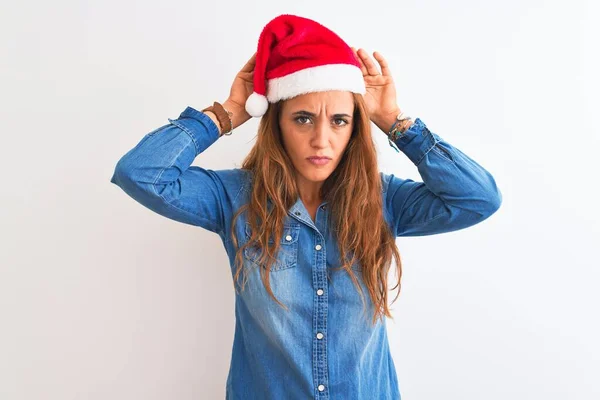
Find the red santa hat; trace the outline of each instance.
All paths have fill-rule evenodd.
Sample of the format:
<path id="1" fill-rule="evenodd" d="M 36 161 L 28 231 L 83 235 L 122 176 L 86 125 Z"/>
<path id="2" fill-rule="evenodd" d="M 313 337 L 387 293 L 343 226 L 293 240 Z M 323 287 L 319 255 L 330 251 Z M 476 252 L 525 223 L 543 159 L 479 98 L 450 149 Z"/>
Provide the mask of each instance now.
<path id="1" fill-rule="evenodd" d="M 360 64 L 353 51 L 339 36 L 319 23 L 307 18 L 288 14 L 283 14 L 270 21 L 263 29 L 259 38 L 253 79 L 254 91 L 246 101 L 245 109 L 252 117 L 260 117 L 266 113 L 269 104 L 305 93 L 334 90 L 349 91 L 365 95 L 366 90 Z"/>

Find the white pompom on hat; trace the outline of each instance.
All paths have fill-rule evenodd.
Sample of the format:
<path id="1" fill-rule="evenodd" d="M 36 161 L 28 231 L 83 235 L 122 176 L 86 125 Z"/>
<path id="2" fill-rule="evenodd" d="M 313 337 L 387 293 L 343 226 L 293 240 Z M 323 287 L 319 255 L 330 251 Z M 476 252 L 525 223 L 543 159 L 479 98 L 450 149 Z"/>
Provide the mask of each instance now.
<path id="1" fill-rule="evenodd" d="M 261 117 L 266 113 L 269 103 L 273 103 L 307 93 L 334 90 L 349 91 L 364 95 L 366 90 L 360 64 L 352 49 L 336 34 L 319 23 L 307 18 L 283 13 L 269 22 L 263 29 L 259 38 L 253 79 L 254 91 L 246 101 L 245 109 L 252 117 Z"/>

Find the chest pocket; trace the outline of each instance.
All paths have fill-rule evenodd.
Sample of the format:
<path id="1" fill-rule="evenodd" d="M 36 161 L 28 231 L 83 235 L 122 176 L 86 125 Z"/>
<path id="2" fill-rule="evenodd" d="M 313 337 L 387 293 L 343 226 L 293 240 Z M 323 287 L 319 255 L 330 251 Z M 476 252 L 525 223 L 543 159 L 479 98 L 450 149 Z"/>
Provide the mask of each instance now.
<path id="1" fill-rule="evenodd" d="M 277 271 L 297 266 L 298 252 L 298 241 L 300 226 L 298 225 L 285 225 L 283 229 L 283 234 L 280 241 L 280 247 L 278 252 L 276 255 L 276 260 L 270 268 L 271 271 Z M 259 263 L 262 250 L 255 244 L 245 248 L 243 254 L 245 259 L 249 261 L 255 266 Z M 245 229 L 246 241 L 250 238 L 252 233 L 250 224 L 246 221 Z M 269 241 L 270 244 L 274 243 L 272 238 Z"/>

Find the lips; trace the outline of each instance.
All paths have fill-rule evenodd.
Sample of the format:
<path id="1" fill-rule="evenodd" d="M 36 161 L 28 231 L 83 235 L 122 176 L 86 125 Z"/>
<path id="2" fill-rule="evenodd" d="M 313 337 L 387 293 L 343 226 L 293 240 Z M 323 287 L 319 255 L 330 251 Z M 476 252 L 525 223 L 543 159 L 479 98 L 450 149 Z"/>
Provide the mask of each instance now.
<path id="1" fill-rule="evenodd" d="M 314 165 L 324 165 L 330 162 L 332 160 L 328 157 L 308 157 L 307 160 Z"/>

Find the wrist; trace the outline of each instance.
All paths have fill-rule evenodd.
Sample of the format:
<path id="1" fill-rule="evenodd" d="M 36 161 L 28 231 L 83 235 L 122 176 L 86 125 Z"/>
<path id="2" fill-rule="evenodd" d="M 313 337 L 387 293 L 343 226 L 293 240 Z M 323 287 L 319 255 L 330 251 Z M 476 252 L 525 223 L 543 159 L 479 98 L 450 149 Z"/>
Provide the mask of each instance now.
<path id="1" fill-rule="evenodd" d="M 233 127 L 234 129 L 241 125 L 250 119 L 251 117 L 246 111 L 244 107 L 235 102 L 228 98 L 225 102 L 222 103 L 223 107 L 228 111 L 233 113 L 232 118 Z"/>
<path id="2" fill-rule="evenodd" d="M 380 130 L 387 134 L 391 127 L 396 122 L 396 118 L 401 111 L 399 107 L 393 111 L 382 115 L 373 116 L 371 119 L 375 125 L 379 127 Z"/>
<path id="3" fill-rule="evenodd" d="M 387 135 L 392 127 L 397 121 L 397 117 L 403 112 L 398 108 L 393 112 L 386 115 L 385 116 L 372 119 L 375 124 Z M 407 116 L 402 117 L 407 119 L 401 120 L 396 127 L 395 131 L 402 133 L 411 127 L 415 120 Z"/>
<path id="4" fill-rule="evenodd" d="M 245 111 L 245 109 L 235 102 L 230 99 L 228 99 L 222 103 L 216 102 L 215 101 L 213 106 L 207 107 L 201 110 L 215 123 L 219 133 L 219 138 L 225 134 L 230 134 L 236 128 L 252 117 Z M 226 133 L 223 132 L 226 128 Z"/>
<path id="5" fill-rule="evenodd" d="M 207 110 L 202 112 L 207 115 L 215 124 L 217 127 L 219 134 L 220 137 L 222 134 L 223 127 L 221 127 L 220 123 L 216 115 L 212 112 Z"/>

